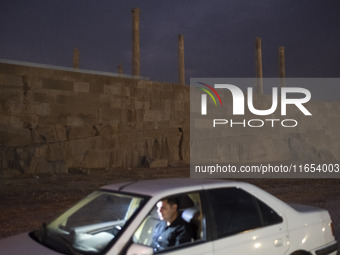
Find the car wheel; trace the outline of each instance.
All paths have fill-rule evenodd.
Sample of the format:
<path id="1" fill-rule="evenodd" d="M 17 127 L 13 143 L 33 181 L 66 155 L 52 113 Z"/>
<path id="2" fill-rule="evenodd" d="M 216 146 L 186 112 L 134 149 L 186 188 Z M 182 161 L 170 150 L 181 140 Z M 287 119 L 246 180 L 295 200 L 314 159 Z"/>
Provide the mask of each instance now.
<path id="1" fill-rule="evenodd" d="M 304 251 L 296 251 L 291 254 L 289 255 L 311 255 L 311 253 Z"/>

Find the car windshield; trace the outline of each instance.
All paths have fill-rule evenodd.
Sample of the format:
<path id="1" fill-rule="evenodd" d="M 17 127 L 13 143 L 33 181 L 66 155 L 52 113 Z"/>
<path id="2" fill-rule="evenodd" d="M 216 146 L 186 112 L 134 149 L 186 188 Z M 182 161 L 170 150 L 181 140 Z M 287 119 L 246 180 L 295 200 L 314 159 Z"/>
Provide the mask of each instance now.
<path id="1" fill-rule="evenodd" d="M 79 202 L 48 225 L 44 224 L 40 230 L 33 233 L 33 237 L 43 244 L 60 252 L 68 254 L 97 254 L 101 253 L 111 244 L 115 241 L 124 229 L 129 221 L 137 211 L 145 203 L 145 198 L 127 194 L 116 193 L 101 191 L 96 191 Z"/>

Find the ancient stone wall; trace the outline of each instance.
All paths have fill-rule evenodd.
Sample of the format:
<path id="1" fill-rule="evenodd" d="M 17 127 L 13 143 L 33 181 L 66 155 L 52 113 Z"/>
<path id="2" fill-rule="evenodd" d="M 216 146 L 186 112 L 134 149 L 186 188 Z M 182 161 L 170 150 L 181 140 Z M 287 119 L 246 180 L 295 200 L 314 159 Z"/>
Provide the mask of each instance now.
<path id="1" fill-rule="evenodd" d="M 191 153 L 191 163 L 204 165 L 212 162 L 223 163 L 261 163 L 276 162 L 323 163 L 335 162 L 339 163 L 340 157 L 340 137 L 339 133 L 340 119 L 340 101 L 323 101 L 311 100 L 303 105 L 313 114 L 310 116 L 306 116 L 294 105 L 287 105 L 287 115 L 282 116 L 280 110 L 272 114 L 263 116 L 258 116 L 246 111 L 244 115 L 236 116 L 232 114 L 232 105 L 233 99 L 230 93 L 221 100 L 229 105 L 219 108 L 225 115 L 211 113 L 206 116 L 202 116 L 200 112 L 200 105 L 194 107 L 197 112 L 191 112 L 191 118 L 196 120 L 191 123 L 191 136 L 192 140 Z M 256 109 L 269 109 L 272 104 L 272 95 L 255 96 L 254 104 Z M 213 129 L 213 119 L 218 119 L 216 126 Z"/>
<path id="2" fill-rule="evenodd" d="M 19 173 L 64 173 L 73 168 L 93 168 L 110 169 L 118 167 L 126 168 L 143 165 L 146 161 L 150 162 L 155 159 L 163 164 L 175 164 L 181 162 L 189 163 L 189 89 L 185 86 L 139 79 L 118 77 L 68 70 L 61 70 L 17 64 L 0 63 L 0 176 L 7 176 Z"/>
<path id="3" fill-rule="evenodd" d="M 0 176 L 10 176 L 22 173 L 66 173 L 70 169 L 107 169 L 136 167 L 147 163 L 152 167 L 172 165 L 190 162 L 189 142 L 190 138 L 190 107 L 189 86 L 157 82 L 131 77 L 119 77 L 109 74 L 86 72 L 76 69 L 61 70 L 14 63 L 0 63 Z M 272 162 L 285 160 L 290 161 L 338 161 L 340 157 L 340 138 L 338 128 L 340 124 L 340 101 L 322 102 L 313 101 L 308 103 L 307 108 L 313 113 L 313 117 L 305 117 L 295 108 L 288 110 L 292 114 L 286 118 L 296 119 L 300 125 L 295 128 L 228 128 L 220 127 L 221 135 L 216 136 L 218 140 L 224 139 L 222 154 L 202 145 L 194 157 L 211 160 L 221 156 L 225 162 Z M 272 100 L 270 96 L 264 95 L 259 98 L 259 109 L 269 109 Z M 283 117 L 274 114 L 264 118 L 279 119 Z M 259 118 L 256 116 L 247 115 L 242 117 L 246 119 Z M 233 118 L 231 114 L 226 114 L 225 118 Z M 231 98 L 227 102 L 231 104 Z"/>

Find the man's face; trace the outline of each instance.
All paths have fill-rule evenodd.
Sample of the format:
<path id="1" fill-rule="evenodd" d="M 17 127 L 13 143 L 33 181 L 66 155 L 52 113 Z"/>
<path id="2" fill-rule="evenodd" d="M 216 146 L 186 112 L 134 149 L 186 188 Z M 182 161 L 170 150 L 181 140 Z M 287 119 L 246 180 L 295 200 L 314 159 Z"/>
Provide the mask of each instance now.
<path id="1" fill-rule="evenodd" d="M 177 216 L 177 205 L 175 204 L 171 205 L 166 201 L 168 200 L 162 200 L 157 203 L 158 210 L 157 211 L 160 218 L 160 219 L 168 222 L 172 222 Z"/>

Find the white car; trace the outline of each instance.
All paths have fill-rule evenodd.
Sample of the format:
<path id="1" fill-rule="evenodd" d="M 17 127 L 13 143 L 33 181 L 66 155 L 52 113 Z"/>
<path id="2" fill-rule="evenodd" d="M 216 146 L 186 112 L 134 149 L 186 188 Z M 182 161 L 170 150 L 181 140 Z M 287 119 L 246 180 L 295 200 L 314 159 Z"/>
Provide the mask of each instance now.
<path id="1" fill-rule="evenodd" d="M 337 253 L 337 242 L 334 237 L 330 215 L 326 210 L 308 206 L 296 205 L 288 205 L 270 194 L 248 183 L 221 180 L 201 179 L 160 179 L 158 180 L 146 180 L 112 184 L 104 187 L 86 197 L 49 224 L 43 224 L 41 229 L 29 233 L 7 238 L 0 240 L 0 253 L 8 255 L 17 254 L 40 254 L 44 255 L 55 254 L 83 254 L 140 255 L 153 254 L 154 250 L 151 246 L 155 226 L 160 222 L 156 209 L 156 203 L 166 197 L 177 197 L 180 216 L 190 224 L 195 231 L 195 236 L 188 242 L 166 248 L 159 254 L 202 254 L 209 255 L 234 254 L 273 255 L 277 254 L 298 255 L 324 255 Z"/>

